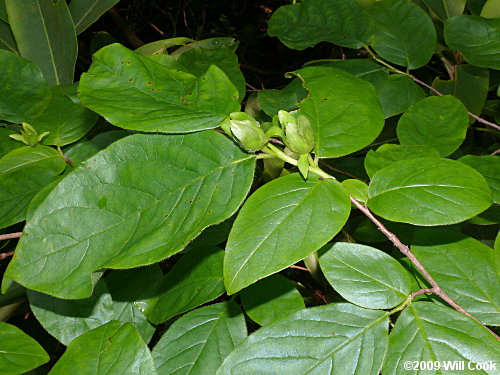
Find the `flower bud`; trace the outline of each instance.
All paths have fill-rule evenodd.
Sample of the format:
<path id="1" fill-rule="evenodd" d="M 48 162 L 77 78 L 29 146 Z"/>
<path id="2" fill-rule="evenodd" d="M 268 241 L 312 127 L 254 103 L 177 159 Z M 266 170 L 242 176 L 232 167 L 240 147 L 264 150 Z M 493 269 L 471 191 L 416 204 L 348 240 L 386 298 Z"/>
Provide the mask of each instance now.
<path id="1" fill-rule="evenodd" d="M 38 135 L 37 131 L 29 124 L 23 122 L 22 127 L 21 134 L 14 134 L 10 135 L 11 138 L 24 143 L 29 146 L 36 145 L 40 143 L 45 136 L 49 134 L 49 132 L 45 132 Z"/>
<path id="2" fill-rule="evenodd" d="M 244 148 L 249 151 L 254 151 L 261 150 L 266 145 L 268 138 L 263 130 L 255 119 L 249 115 L 243 112 L 235 112 L 230 114 L 230 129 L 233 136 L 240 144 Z"/>
<path id="3" fill-rule="evenodd" d="M 283 122 L 285 133 L 285 142 L 288 148 L 293 151 L 300 155 L 307 154 L 312 151 L 314 144 L 314 136 L 312 127 L 308 119 L 304 115 L 299 115 L 296 119 L 294 118 L 295 121 L 288 121 L 288 118 L 284 124 Z"/>

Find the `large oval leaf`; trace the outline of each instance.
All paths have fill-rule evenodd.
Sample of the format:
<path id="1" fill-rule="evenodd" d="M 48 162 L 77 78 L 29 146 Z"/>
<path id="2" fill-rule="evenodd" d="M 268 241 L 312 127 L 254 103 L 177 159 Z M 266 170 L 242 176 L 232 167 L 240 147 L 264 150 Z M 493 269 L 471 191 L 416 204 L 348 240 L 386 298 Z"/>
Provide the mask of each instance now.
<path id="1" fill-rule="evenodd" d="M 224 263 L 224 280 L 228 293 L 232 294 L 260 279 L 277 272 L 299 261 L 322 246 L 338 233 L 347 220 L 350 210 L 349 196 L 337 181 L 330 179 L 322 179 L 312 176 L 305 182 L 299 174 L 295 173 L 275 180 L 263 186 L 248 199 L 239 213 L 228 238 Z"/>
<path id="2" fill-rule="evenodd" d="M 5 120 L 13 122 L 29 122 L 31 119 L 40 115 L 48 105 L 51 99 L 51 92 L 49 87 L 45 81 L 41 72 L 36 66 L 29 61 L 13 53 L 2 50 L 0 50 L 0 71 L 2 75 L 2 84 L 0 87 L 0 120 Z"/>
<path id="3" fill-rule="evenodd" d="M 497 263 L 500 254 L 495 253 L 493 249 L 474 239 L 459 232 L 443 229 L 430 228 L 420 230 L 416 232 L 411 248 L 413 252 L 444 291 L 460 305 L 484 323 L 490 325 L 500 325 L 500 273 Z"/>
<path id="4" fill-rule="evenodd" d="M 346 155 L 367 146 L 376 138 L 381 131 L 384 123 L 384 117 L 379 103 L 378 96 L 373 86 L 369 83 L 344 71 L 328 67 L 307 67 L 295 72 L 304 82 L 304 87 L 309 91 L 309 95 L 299 105 L 301 112 L 309 118 L 314 129 L 315 141 L 314 151 L 318 157 L 336 157 Z"/>
<path id="5" fill-rule="evenodd" d="M 382 311 L 364 309 L 350 304 L 331 304 L 302 310 L 260 329 L 251 335 L 228 356 L 217 373 L 219 375 L 230 374 L 234 375 L 247 374 L 286 374 L 303 375 L 307 374 L 364 375 L 377 375 L 381 368 L 388 341 L 388 314 Z"/>
<path id="6" fill-rule="evenodd" d="M 471 15 L 460 15 L 449 19 L 445 22 L 444 35 L 448 46 L 452 49 L 461 52 L 466 60 L 470 63 L 477 66 L 495 69 L 500 69 L 500 19 L 496 18 L 488 19 L 483 17 Z"/>
<path id="7" fill-rule="evenodd" d="M 147 57 L 134 52 L 118 44 L 113 44 L 99 50 L 94 56 L 94 60 L 88 72 L 82 75 L 79 87 L 80 95 L 83 104 L 103 116 L 112 124 L 124 128 L 152 132 L 184 133 L 217 127 L 227 114 L 239 110 L 238 95 L 237 89 L 220 69 L 212 65 L 200 79 L 191 74 L 168 68 L 157 63 Z"/>
<path id="8" fill-rule="evenodd" d="M 389 339 L 389 348 L 382 372 L 384 375 L 421 374 L 422 372 L 413 367 L 414 362 L 426 361 L 439 363 L 442 367 L 424 372 L 430 375 L 451 374 L 455 373 L 468 374 L 476 373 L 481 374 L 498 374 L 498 370 L 486 371 L 469 371 L 468 364 L 486 363 L 497 361 L 500 355 L 500 347 L 496 338 L 481 325 L 464 315 L 452 309 L 432 303 L 417 302 L 406 308 L 399 317 Z M 446 362 L 451 366 L 455 361 L 464 363 L 463 371 L 458 368 L 445 370 L 443 366 Z M 410 364 L 410 368 L 404 366 Z"/>
<path id="9" fill-rule="evenodd" d="M 4 375 L 15 375 L 22 374 L 39 366 L 49 361 L 50 357 L 40 345 L 39 343 L 18 328 L 8 323 L 0 322 L 0 372 Z"/>
<path id="10" fill-rule="evenodd" d="M 410 274 L 393 258 L 384 252 L 368 246 L 350 243 L 338 242 L 331 246 L 325 246 L 319 260 L 325 277 L 335 290 L 348 301 L 363 307 L 374 309 L 386 309 L 391 308 L 403 302 L 410 293 L 411 279 Z"/>
<path id="11" fill-rule="evenodd" d="M 487 209 L 492 203 L 491 191 L 484 177 L 471 167 L 453 160 L 433 158 L 423 158 L 400 161 L 382 169 L 374 175 L 369 188 L 369 198 L 368 205 L 374 213 L 392 221 L 403 222 L 418 225 L 444 225 L 456 223 L 466 220 Z"/>
<path id="12" fill-rule="evenodd" d="M 465 106 L 456 98 L 450 95 L 440 96 L 428 97 L 411 106 L 403 115 L 399 120 L 397 127 L 397 134 L 399 140 L 402 145 L 413 146 L 417 145 L 430 146 L 439 151 L 442 156 L 447 156 L 456 150 L 462 143 L 465 139 L 468 125 L 468 112 Z"/>
<path id="13" fill-rule="evenodd" d="M 112 321 L 102 326 L 94 329 L 73 340 L 62 356 L 49 373 L 51 375 L 65 375 L 73 373 L 81 375 L 121 375 L 125 374 L 148 375 L 156 375 L 156 369 L 149 349 L 131 323 L 123 323 L 116 321 Z"/>
<path id="14" fill-rule="evenodd" d="M 485 178 L 489 185 L 492 191 L 493 195 L 493 200 L 496 204 L 500 204 L 500 158 L 495 155 L 467 155 L 459 159 L 459 161 L 472 167 L 482 174 Z"/>
<path id="15" fill-rule="evenodd" d="M 77 41 L 73 22 L 65 0 L 54 0 L 50 1 L 36 0 L 19 1 L 15 0 L 5 0 L 10 26 L 15 37 L 21 55 L 34 63 L 39 67 L 47 81 L 52 85 L 69 84 L 73 83 L 75 65 L 77 57 Z"/>
<path id="16" fill-rule="evenodd" d="M 268 32 L 270 36 L 277 36 L 288 48 L 303 49 L 313 46 L 322 41 L 328 41 L 341 46 L 356 48 L 360 48 L 367 37 L 369 26 L 369 21 L 363 10 L 355 1 L 347 0 L 305 0 L 300 3 L 282 6 L 275 11 L 270 19 Z"/>
<path id="17" fill-rule="evenodd" d="M 432 21 L 425 11 L 415 4 L 405 0 L 383 0 L 376 2 L 367 10 L 371 17 L 373 22 L 371 46 L 383 58 L 393 63 L 415 69 L 425 65 L 430 59 L 434 53 L 436 45 L 436 32 Z"/>
<path id="18" fill-rule="evenodd" d="M 397 74 L 391 74 L 379 90 L 379 100 L 384 113 L 385 118 L 400 114 L 406 110 L 411 105 L 417 102 L 425 97 L 425 94 L 421 87 L 416 84 L 411 78 L 405 75 Z"/>
<path id="19" fill-rule="evenodd" d="M 123 139 L 97 154 L 64 178 L 37 209 L 24 229 L 24 233 L 7 272 L 10 277 L 32 289 L 63 298 L 86 298 L 92 293 L 91 273 L 102 268 L 129 268 L 153 263 L 179 251 L 206 227 L 224 220 L 233 214 L 245 198 L 252 182 L 255 157 L 244 153 L 230 140 L 215 131 L 184 135 L 134 135 Z"/>
<path id="20" fill-rule="evenodd" d="M 245 319 L 238 305 L 232 301 L 207 306 L 190 312 L 173 323 L 154 348 L 152 354 L 159 375 L 175 374 L 180 375 L 196 375 L 215 374 L 221 363 L 232 350 L 245 339 L 246 335 Z"/>

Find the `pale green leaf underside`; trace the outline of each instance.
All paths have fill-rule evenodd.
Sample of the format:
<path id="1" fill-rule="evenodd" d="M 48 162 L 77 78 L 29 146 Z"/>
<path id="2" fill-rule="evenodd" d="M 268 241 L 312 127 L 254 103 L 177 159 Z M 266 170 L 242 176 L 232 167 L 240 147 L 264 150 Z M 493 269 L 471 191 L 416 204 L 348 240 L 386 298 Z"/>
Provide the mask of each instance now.
<path id="1" fill-rule="evenodd" d="M 22 374 L 43 364 L 49 361 L 49 356 L 45 351 L 34 339 L 27 335 L 20 329 L 8 323 L 0 322 L 0 372 L 4 375 L 15 375 Z"/>
<path id="2" fill-rule="evenodd" d="M 217 132 L 204 132 L 185 135 L 135 135 L 122 139 L 97 154 L 64 178 L 37 209 L 25 227 L 23 235 L 7 273 L 12 278 L 29 288 L 62 298 L 85 298 L 92 294 L 91 273 L 102 268 L 131 268 L 156 262 L 179 251 L 206 227 L 224 220 L 233 214 L 245 198 L 252 182 L 255 157 L 244 153 L 230 140 Z"/>
<path id="3" fill-rule="evenodd" d="M 389 347 L 382 373 L 386 375 L 415 374 L 423 372 L 407 370 L 403 365 L 409 361 L 438 361 L 442 364 L 443 362 L 464 361 L 464 371 L 446 371 L 442 369 L 424 372 L 430 375 L 453 374 L 457 373 L 470 374 L 498 374 L 498 370 L 486 371 L 468 371 L 468 363 L 485 363 L 498 361 L 500 354 L 500 347 L 496 338 L 481 325 L 464 315 L 452 309 L 431 303 L 417 302 L 406 308 L 398 318 L 389 338 Z"/>
<path id="4" fill-rule="evenodd" d="M 411 282 L 410 274 L 393 258 L 387 254 L 372 247 L 351 243 L 338 242 L 333 245 L 325 246 L 319 260 L 323 273 L 328 281 L 338 293 L 348 301 L 363 307 L 374 309 L 386 309 L 391 308 L 403 302 L 410 292 Z"/>
<path id="5" fill-rule="evenodd" d="M 224 262 L 224 279 L 227 292 L 232 294 L 260 279 L 277 272 L 297 262 L 322 246 L 338 233 L 347 220 L 350 210 L 350 204 L 348 195 L 338 182 L 331 179 L 320 179 L 312 174 L 305 182 L 299 174 L 295 173 L 275 180 L 260 188 L 246 201 L 237 218 L 229 235 Z"/>
<path id="6" fill-rule="evenodd" d="M 496 263 L 498 255 L 492 249 L 481 242 L 459 232 L 443 229 L 429 229 L 417 230 L 411 249 L 443 290 L 461 306 L 485 324 L 492 325 L 500 325 L 500 295 L 498 291 L 500 287 L 500 271 Z"/>
<path id="7" fill-rule="evenodd" d="M 67 375 L 72 373 L 82 375 L 121 375 L 125 374 L 146 375 L 156 375 L 156 369 L 149 349 L 131 323 L 123 323 L 116 321 L 112 321 L 82 335 L 73 340 L 59 360 L 50 371 L 49 375 Z"/>
<path id="8" fill-rule="evenodd" d="M 80 97 L 84 105 L 103 116 L 112 124 L 123 128 L 151 132 L 185 133 L 217 127 L 222 119 L 230 113 L 239 110 L 238 95 L 237 89 L 220 69 L 213 65 L 199 79 L 191 74 L 168 68 L 119 44 L 112 44 L 101 49 L 93 56 L 94 60 L 88 72 L 83 74 L 79 85 Z"/>
<path id="9" fill-rule="evenodd" d="M 154 348 L 152 354 L 159 375 L 175 374 L 180 375 L 197 375 L 214 374 L 228 354 L 240 343 L 245 339 L 246 335 L 245 319 L 238 305 L 233 301 L 223 302 L 197 309 L 186 314 L 173 323 Z"/>
<path id="10" fill-rule="evenodd" d="M 228 356 L 217 373 L 218 375 L 263 374 L 326 375 L 375 375 L 379 373 L 386 349 L 388 324 L 387 314 L 382 311 L 364 309 L 350 304 L 331 304 L 302 310 L 262 328 L 251 335 Z"/>
<path id="11" fill-rule="evenodd" d="M 427 158 L 400 161 L 380 170 L 374 175 L 369 188 L 369 197 L 368 205 L 372 211 L 388 220 L 418 225 L 444 225 L 456 223 L 466 220 L 487 209 L 492 203 L 491 191 L 485 179 L 476 170 L 462 163 L 449 159 Z"/>

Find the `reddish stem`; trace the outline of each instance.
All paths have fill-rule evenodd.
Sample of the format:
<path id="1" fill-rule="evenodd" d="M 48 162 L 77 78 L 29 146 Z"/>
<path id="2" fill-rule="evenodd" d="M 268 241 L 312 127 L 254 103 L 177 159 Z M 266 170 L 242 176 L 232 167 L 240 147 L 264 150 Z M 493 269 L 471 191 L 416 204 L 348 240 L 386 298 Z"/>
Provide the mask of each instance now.
<path id="1" fill-rule="evenodd" d="M 3 240 L 13 239 L 20 238 L 22 234 L 22 232 L 14 232 L 16 233 L 4 234 L 0 235 L 0 241 Z"/>

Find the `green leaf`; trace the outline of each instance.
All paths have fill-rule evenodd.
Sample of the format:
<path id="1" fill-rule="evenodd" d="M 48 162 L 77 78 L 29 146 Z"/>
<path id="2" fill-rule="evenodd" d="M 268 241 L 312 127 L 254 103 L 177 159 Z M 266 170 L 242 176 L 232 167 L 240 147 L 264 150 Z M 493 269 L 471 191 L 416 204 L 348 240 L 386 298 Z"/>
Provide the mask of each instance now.
<path id="1" fill-rule="evenodd" d="M 309 95 L 299 105 L 301 112 L 311 121 L 315 134 L 315 146 L 314 151 L 318 157 L 336 157 L 346 155 L 369 145 L 380 133 L 384 124 L 383 115 L 375 89 L 371 84 L 346 72 L 332 68 L 324 67 L 306 67 L 295 72 L 304 82 L 304 87 L 309 91 Z"/>
<path id="2" fill-rule="evenodd" d="M 457 99 L 450 95 L 426 97 L 410 107 L 399 120 L 397 127 L 397 133 L 400 144 L 410 146 L 419 145 L 430 146 L 439 151 L 442 157 L 455 152 L 465 139 L 468 125 L 468 116 L 466 107 Z"/>
<path id="3" fill-rule="evenodd" d="M 9 51 L 11 52 L 18 53 L 18 50 L 17 45 L 11 30 L 10 25 L 2 20 L 0 20 L 0 49 L 4 49 Z"/>
<path id="4" fill-rule="evenodd" d="M 238 305 L 231 301 L 208 306 L 189 312 L 171 325 L 169 329 L 161 338 L 154 348 L 152 354 L 159 375 L 167 374 L 186 375 L 196 375 L 215 374 L 221 363 L 234 348 L 246 338 L 246 329 L 244 317 Z"/>
<path id="5" fill-rule="evenodd" d="M 252 320 L 261 325 L 265 325 L 289 315 L 297 311 L 305 308 L 304 300 L 295 286 L 295 284 L 279 274 L 274 274 L 255 283 L 242 290 L 240 296 L 243 307 L 246 313 Z"/>
<path id="6" fill-rule="evenodd" d="M 6 227 L 21 221 L 25 218 L 27 207 L 31 200 L 38 192 L 42 188 L 54 180 L 65 168 L 65 161 L 57 151 L 52 148 L 38 145 L 18 148 L 3 156 L 0 160 L 0 228 Z"/>
<path id="7" fill-rule="evenodd" d="M 124 322 L 129 322 L 133 324 L 145 342 L 148 343 L 155 331 L 155 327 L 149 323 L 146 317 L 136 305 L 144 294 L 148 287 L 158 281 L 164 276 L 158 264 L 129 270 L 122 270 L 111 272 L 105 276 L 104 280 L 110 291 L 113 301 L 113 313 L 114 319 Z"/>
<path id="8" fill-rule="evenodd" d="M 19 134 L 9 129 L 8 129 L 0 127 L 0 158 L 11 151 L 12 151 L 18 148 L 23 147 L 23 144 L 19 142 L 12 139 L 12 138 L 8 136 L 14 134 Z"/>
<path id="9" fill-rule="evenodd" d="M 26 122 L 42 113 L 49 103 L 51 99 L 51 92 L 49 87 L 46 83 L 39 69 L 34 66 L 31 62 L 13 53 L 2 50 L 0 50 L 0 71 L 2 75 L 2 84 L 0 88 L 0 120 L 6 120 L 12 122 Z"/>
<path id="10" fill-rule="evenodd" d="M 403 222 L 416 225 L 445 225 L 462 222 L 474 216 L 487 209 L 492 203 L 491 192 L 485 179 L 474 169 L 455 160 L 431 158 L 421 158 L 397 162 L 381 170 L 374 175 L 369 188 L 369 197 L 368 205 L 374 213 L 392 221 Z"/>
<path id="11" fill-rule="evenodd" d="M 67 97 L 63 95 L 58 87 L 52 88 L 52 99 L 45 111 L 38 117 L 29 123 L 36 129 L 38 133 L 49 132 L 48 136 L 43 139 L 42 143 L 49 145 L 63 146 L 76 141 L 81 138 L 93 127 L 99 117 L 93 112 L 80 105 L 73 102 Z"/>
<path id="12" fill-rule="evenodd" d="M 391 74 L 388 78 L 378 93 L 381 106 L 383 110 L 384 116 L 386 118 L 402 113 L 411 105 L 426 97 L 424 92 L 409 76 L 398 74 Z"/>
<path id="13" fill-rule="evenodd" d="M 500 4 L 495 0 L 487 0 L 481 11 L 480 16 L 486 18 L 500 18 Z"/>
<path id="14" fill-rule="evenodd" d="M 366 203 L 368 199 L 368 185 L 364 182 L 360 180 L 354 179 L 347 179 L 341 182 L 341 183 L 347 191 L 349 195 L 353 196 L 357 200 L 363 203 Z"/>
<path id="15" fill-rule="evenodd" d="M 244 153 L 230 140 L 215 131 L 183 135 L 133 135 L 116 142 L 67 175 L 40 206 L 24 229 L 24 234 L 6 273 L 12 278 L 33 289 L 62 298 L 85 298 L 92 294 L 91 273 L 102 268 L 131 268 L 156 262 L 181 250 L 206 227 L 224 220 L 232 215 L 243 201 L 252 183 L 255 158 Z"/>
<path id="16" fill-rule="evenodd" d="M 457 65 L 455 68 L 455 81 L 444 81 L 436 78 L 433 83 L 433 87 L 444 94 L 450 94 L 460 99 L 470 112 L 479 116 L 481 114 L 487 98 L 489 82 L 489 70 L 470 65 Z"/>
<path id="17" fill-rule="evenodd" d="M 377 150 L 370 150 L 365 157 L 364 165 L 367 173 L 370 178 L 373 178 L 376 172 L 398 161 L 420 158 L 427 158 L 432 157 L 439 158 L 440 156 L 438 151 L 429 146 L 417 145 L 419 146 L 407 146 L 392 144 L 385 144 L 380 146 Z"/>
<path id="18" fill-rule="evenodd" d="M 150 351 L 133 326 L 129 323 L 112 321 L 80 336 L 72 341 L 62 356 L 49 373 L 49 375 L 65 375 L 73 373 L 84 375 L 121 375 L 126 374 L 149 375 L 156 375 L 156 371 Z"/>
<path id="19" fill-rule="evenodd" d="M 446 20 L 444 30 L 444 35 L 447 45 L 453 50 L 461 52 L 467 62 L 476 66 L 495 69 L 500 69 L 500 19 L 496 18 L 490 19 L 478 16 L 468 15 L 460 15 Z"/>
<path id="20" fill-rule="evenodd" d="M 410 275 L 399 262 L 387 254 L 377 249 L 368 246 L 351 243 L 338 242 L 332 245 L 328 245 L 323 248 L 319 260 L 322 270 L 327 280 L 338 293 L 348 301 L 360 306 L 373 309 L 388 309 L 400 304 L 410 295 L 411 279 Z"/>
<path id="21" fill-rule="evenodd" d="M 432 21 L 425 11 L 415 4 L 405 0 L 382 0 L 375 3 L 366 10 L 372 18 L 373 25 L 372 30 L 372 38 L 370 43 L 374 50 L 383 58 L 393 63 L 407 67 L 410 69 L 416 69 L 426 64 L 431 58 L 436 47 L 436 32 Z M 418 33 L 414 32 L 418 29 Z"/>
<path id="22" fill-rule="evenodd" d="M 277 272 L 299 261 L 321 247 L 338 233 L 347 220 L 350 210 L 349 196 L 337 181 L 330 179 L 321 179 L 313 175 L 305 182 L 299 174 L 295 173 L 277 179 L 261 187 L 245 202 L 236 219 L 228 239 L 224 264 L 224 280 L 227 292 L 233 294 L 260 279 Z"/>
<path id="23" fill-rule="evenodd" d="M 417 370 L 411 371 L 404 367 L 404 364 L 423 361 L 439 362 L 442 366 L 437 370 L 424 371 L 427 374 L 473 373 L 468 371 L 468 364 L 485 363 L 497 360 L 500 354 L 500 350 L 497 339 L 481 325 L 464 315 L 452 309 L 431 303 L 417 302 L 406 308 L 399 317 L 389 339 L 389 347 L 382 373 L 387 375 L 416 374 L 423 372 Z M 443 365 L 455 361 L 464 362 L 465 372 L 445 371 Z M 472 371 L 482 374 L 497 374 L 497 371 Z"/>
<path id="24" fill-rule="evenodd" d="M 120 0 L 70 0 L 69 9 L 74 24 L 75 30 L 77 35 L 85 30 L 96 21 L 109 9 L 115 5 Z"/>
<path id="25" fill-rule="evenodd" d="M 228 356 L 217 373 L 218 375 L 231 374 L 292 374 L 296 375 L 315 374 L 358 375 L 377 375 L 382 365 L 387 345 L 388 318 L 385 312 L 365 309 L 349 304 L 332 304 L 302 310 L 262 328 L 251 335 Z"/>
<path id="26" fill-rule="evenodd" d="M 476 155 L 467 155 L 459 159 L 459 161 L 472 167 L 482 174 L 488 183 L 493 194 L 493 200 L 495 204 L 500 204 L 500 157 L 493 155 L 484 155 L 480 156 Z"/>
<path id="27" fill-rule="evenodd" d="M 224 253 L 222 249 L 214 247 L 199 247 L 191 250 L 181 258 L 164 278 L 160 279 L 146 290 L 145 294 L 153 296 L 135 303 L 154 324 L 163 322 L 174 316 L 185 312 L 218 297 L 224 293 L 223 272 L 223 265 Z"/>
<path id="28" fill-rule="evenodd" d="M 466 1 L 467 0 L 423 0 L 423 3 L 431 10 L 442 20 L 455 16 L 460 15 L 464 12 Z"/>
<path id="29" fill-rule="evenodd" d="M 39 366 L 49 361 L 49 356 L 41 346 L 34 339 L 27 335 L 20 329 L 10 324 L 0 322 L 0 341 L 1 345 L 0 356 L 0 372 L 4 375 L 15 375 L 22 374 Z"/>
<path id="30" fill-rule="evenodd" d="M 39 0 L 28 0 L 24 1 L 12 0 L 6 0 L 6 5 L 10 26 L 15 37 L 21 55 L 35 64 L 42 72 L 47 82 L 52 85 L 69 84 L 73 82 L 75 65 L 77 56 L 77 41 L 73 22 L 65 0 L 53 0 L 49 1 Z"/>
<path id="31" fill-rule="evenodd" d="M 94 292 L 91 297 L 79 300 L 68 300 L 58 299 L 48 295 L 27 289 L 27 293 L 31 309 L 37 319 L 46 330 L 59 341 L 67 346 L 77 337 L 87 332 L 108 322 L 113 319 L 113 303 L 107 287 L 104 283 L 100 282 L 96 285 Z"/>
<path id="32" fill-rule="evenodd" d="M 358 48 L 362 46 L 362 41 L 366 40 L 369 26 L 369 21 L 364 11 L 355 1 L 345 0 L 305 0 L 300 3 L 282 6 L 275 11 L 269 21 L 268 34 L 279 38 L 287 47 L 299 50 L 311 47 L 322 41 L 327 41 L 345 47 Z"/>
<path id="33" fill-rule="evenodd" d="M 481 242 L 459 232 L 438 228 L 430 228 L 423 230 L 417 230 L 411 247 L 412 251 L 443 290 L 461 306 L 485 324 L 492 325 L 500 325 L 500 296 L 497 292 L 500 285 L 500 271 L 496 263 L 499 255 L 492 249 Z"/>
<path id="34" fill-rule="evenodd" d="M 154 132 L 182 133 L 214 128 L 230 113 L 239 110 L 238 95 L 237 90 L 222 71 L 213 65 L 199 78 L 187 73 L 165 67 L 118 44 L 112 44 L 102 49 L 94 55 L 94 61 L 88 72 L 82 75 L 79 88 L 81 101 L 84 105 L 103 116 L 112 124 L 123 128 Z"/>
<path id="35" fill-rule="evenodd" d="M 278 114 L 279 110 L 291 111 L 297 109 L 297 103 L 307 96 L 307 90 L 302 85 L 302 81 L 299 79 L 294 79 L 281 90 L 271 89 L 258 91 L 258 100 L 261 107 L 264 112 L 271 117 Z"/>
<path id="36" fill-rule="evenodd" d="M 167 54 L 167 49 L 168 49 L 174 46 L 184 45 L 188 43 L 194 42 L 194 40 L 189 38 L 183 37 L 176 37 L 155 41 L 141 46 L 134 51 L 143 55 L 148 55 Z"/>

